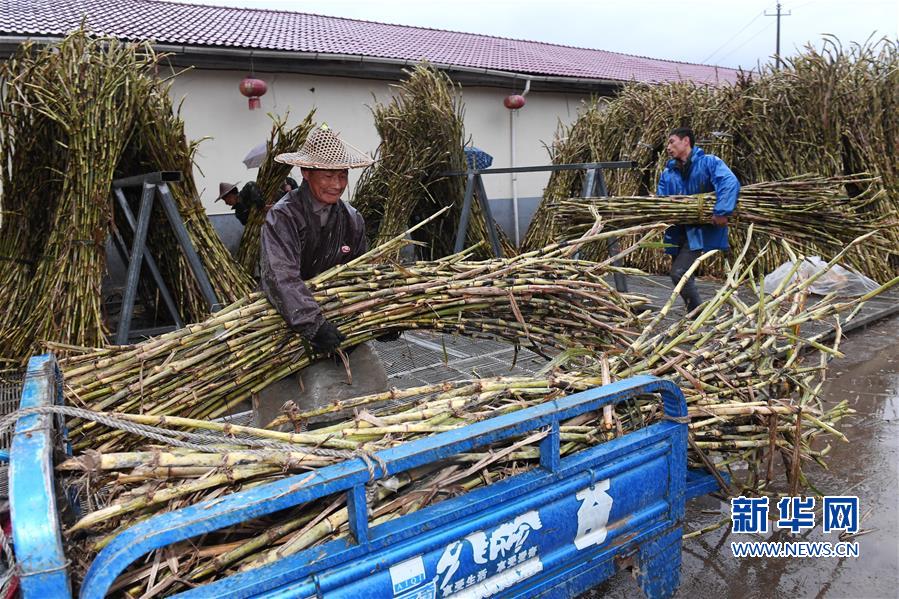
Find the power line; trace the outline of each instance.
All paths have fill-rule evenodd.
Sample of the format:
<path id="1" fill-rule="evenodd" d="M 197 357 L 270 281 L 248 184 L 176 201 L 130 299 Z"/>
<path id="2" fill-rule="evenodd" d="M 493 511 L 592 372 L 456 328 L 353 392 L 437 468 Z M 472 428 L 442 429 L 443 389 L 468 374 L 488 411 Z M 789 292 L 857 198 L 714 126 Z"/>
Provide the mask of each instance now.
<path id="1" fill-rule="evenodd" d="M 772 22 L 767 25 L 761 29 L 754 35 L 735 48 L 719 59 L 723 61 L 723 60 L 755 39 L 760 35 L 768 30 L 774 23 Z"/>
<path id="2" fill-rule="evenodd" d="M 714 51 L 707 57 L 700 62 L 704 64 L 709 62 L 709 60 L 726 46 L 730 43 L 734 41 L 737 37 L 747 29 L 760 17 L 764 15 L 764 10 L 759 13 L 753 18 L 742 28 L 735 34 L 731 36 L 727 41 Z"/>

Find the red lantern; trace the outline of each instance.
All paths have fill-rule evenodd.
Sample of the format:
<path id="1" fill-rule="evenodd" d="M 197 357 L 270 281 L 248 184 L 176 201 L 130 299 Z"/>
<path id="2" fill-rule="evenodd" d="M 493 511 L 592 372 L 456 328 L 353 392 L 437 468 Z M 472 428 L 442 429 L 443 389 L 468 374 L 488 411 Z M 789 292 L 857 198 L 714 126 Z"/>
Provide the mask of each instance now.
<path id="1" fill-rule="evenodd" d="M 261 108 L 261 102 L 260 97 L 266 93 L 267 89 L 267 84 L 262 80 L 251 77 L 245 77 L 240 83 L 239 87 L 240 93 L 248 98 L 248 106 L 250 110 Z"/>
<path id="2" fill-rule="evenodd" d="M 505 98 L 503 102 L 506 108 L 512 110 L 516 110 L 522 108 L 526 104 L 526 100 L 524 96 L 515 94 L 516 95 L 510 95 Z"/>

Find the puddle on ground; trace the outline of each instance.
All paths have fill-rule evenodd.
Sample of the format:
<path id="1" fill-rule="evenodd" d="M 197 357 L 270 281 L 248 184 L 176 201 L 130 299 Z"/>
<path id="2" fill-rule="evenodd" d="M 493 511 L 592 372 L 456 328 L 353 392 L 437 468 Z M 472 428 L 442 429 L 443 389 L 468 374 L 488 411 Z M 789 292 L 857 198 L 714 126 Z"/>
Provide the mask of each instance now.
<path id="1" fill-rule="evenodd" d="M 894 375 L 890 377 L 891 385 L 886 391 L 881 413 L 882 420 L 889 422 L 895 422 L 899 421 L 899 376 Z"/>

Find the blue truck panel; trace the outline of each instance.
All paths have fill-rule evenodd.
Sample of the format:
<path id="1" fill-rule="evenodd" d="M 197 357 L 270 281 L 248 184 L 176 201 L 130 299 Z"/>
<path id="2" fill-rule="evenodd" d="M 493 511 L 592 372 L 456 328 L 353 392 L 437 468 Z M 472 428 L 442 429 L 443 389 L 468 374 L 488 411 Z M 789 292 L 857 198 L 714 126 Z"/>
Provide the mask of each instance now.
<path id="1" fill-rule="evenodd" d="M 13 539 L 22 593 L 26 597 L 66 597 L 71 595 L 66 559 L 63 550 L 56 498 L 54 493 L 53 446 L 53 414 L 33 414 L 19 419 L 16 425 L 10 451 L 9 484 Z M 31 357 L 28 364 L 19 408 L 30 408 L 54 405 L 61 402 L 61 388 L 56 360 L 50 355 Z"/>

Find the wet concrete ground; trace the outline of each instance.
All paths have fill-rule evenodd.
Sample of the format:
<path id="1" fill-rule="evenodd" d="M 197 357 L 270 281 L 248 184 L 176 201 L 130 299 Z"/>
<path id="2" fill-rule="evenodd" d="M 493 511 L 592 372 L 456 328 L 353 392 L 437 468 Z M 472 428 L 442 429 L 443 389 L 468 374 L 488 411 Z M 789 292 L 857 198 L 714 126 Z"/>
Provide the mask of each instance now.
<path id="1" fill-rule="evenodd" d="M 857 412 L 851 419 L 844 420 L 839 428 L 850 438 L 850 444 L 837 442 L 828 459 L 829 472 L 817 467 L 807 467 L 806 471 L 811 481 L 822 494 L 855 495 L 859 496 L 862 535 L 856 537 L 860 553 L 859 558 L 733 558 L 730 547 L 731 541 L 766 540 L 756 535 L 731 535 L 729 525 L 686 541 L 682 555 L 681 584 L 675 598 L 831 598 L 874 599 L 899 597 L 899 316 L 853 332 L 840 346 L 846 357 L 832 361 L 824 394 L 826 403 L 834 404 L 846 398 Z M 706 496 L 688 504 L 686 528 L 692 531 L 730 516 L 730 506 Z M 580 599 L 640 597 L 639 587 L 626 571 L 619 574 Z M 837 541 L 836 534 L 823 535 L 819 516 L 815 529 L 794 538 L 776 531 L 767 541 Z"/>

